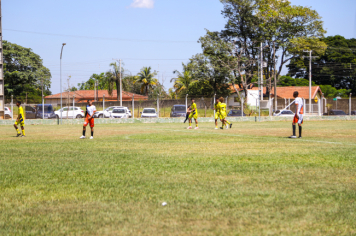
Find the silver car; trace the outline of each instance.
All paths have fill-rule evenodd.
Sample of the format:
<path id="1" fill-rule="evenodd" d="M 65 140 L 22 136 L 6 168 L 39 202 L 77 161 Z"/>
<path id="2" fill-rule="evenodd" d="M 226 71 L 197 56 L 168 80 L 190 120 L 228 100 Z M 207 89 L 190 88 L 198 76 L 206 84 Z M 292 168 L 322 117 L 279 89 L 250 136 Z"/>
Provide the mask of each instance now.
<path id="1" fill-rule="evenodd" d="M 277 110 L 274 114 L 273 112 L 273 116 L 287 116 L 294 117 L 295 115 L 295 113 L 291 112 L 293 111 L 287 110 L 281 110 L 283 111 Z"/>
<path id="2" fill-rule="evenodd" d="M 11 108 L 5 107 L 5 119 L 8 119 L 12 118 L 12 113 L 10 109 Z"/>

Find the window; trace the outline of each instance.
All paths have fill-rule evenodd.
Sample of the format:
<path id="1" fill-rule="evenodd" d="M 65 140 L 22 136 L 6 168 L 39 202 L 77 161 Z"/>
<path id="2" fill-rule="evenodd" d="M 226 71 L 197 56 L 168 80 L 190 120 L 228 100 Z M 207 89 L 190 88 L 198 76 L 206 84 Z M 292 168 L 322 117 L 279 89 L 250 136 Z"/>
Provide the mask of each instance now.
<path id="1" fill-rule="evenodd" d="M 155 113 L 155 110 L 153 109 L 145 109 L 144 108 L 143 113 L 152 113 L 150 114 Z"/>

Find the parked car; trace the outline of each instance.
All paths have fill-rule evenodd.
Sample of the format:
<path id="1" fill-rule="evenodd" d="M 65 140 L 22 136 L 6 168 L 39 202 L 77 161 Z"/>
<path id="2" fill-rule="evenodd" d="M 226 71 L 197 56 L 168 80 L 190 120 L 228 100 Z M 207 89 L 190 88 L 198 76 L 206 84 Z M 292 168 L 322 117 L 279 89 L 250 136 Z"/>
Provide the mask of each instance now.
<path id="1" fill-rule="evenodd" d="M 108 118 L 112 117 L 111 114 L 113 110 L 113 109 L 118 108 L 126 108 L 127 110 L 127 117 L 131 118 L 132 114 L 131 116 L 131 112 L 127 107 L 117 106 L 111 106 L 113 107 L 109 107 L 103 111 L 99 111 L 96 113 L 95 113 L 94 117 L 103 118 Z M 102 117 L 99 116 L 102 114 Z"/>
<path id="2" fill-rule="evenodd" d="M 356 111 L 351 111 L 351 115 L 356 115 Z"/>
<path id="3" fill-rule="evenodd" d="M 12 118 L 12 113 L 10 108 L 6 107 L 5 108 L 5 119 L 9 119 Z"/>
<path id="4" fill-rule="evenodd" d="M 294 117 L 295 115 L 295 113 L 291 112 L 293 111 L 287 110 L 281 110 L 283 111 L 277 110 L 274 114 L 273 112 L 273 116 L 287 116 Z"/>
<path id="5" fill-rule="evenodd" d="M 35 109 L 36 109 L 36 113 L 35 118 L 38 119 L 43 119 L 41 118 L 48 119 L 53 119 L 57 118 L 56 114 L 55 113 L 52 105 L 50 104 L 44 104 L 43 108 L 42 109 L 42 104 L 38 104 L 40 105 L 37 105 Z M 44 109 L 44 113 L 42 113 L 43 111 Z"/>
<path id="6" fill-rule="evenodd" d="M 184 105 L 174 105 L 171 110 L 170 117 L 185 117 L 186 115 L 186 106 Z"/>
<path id="7" fill-rule="evenodd" d="M 125 108 L 121 107 L 123 108 L 114 108 L 112 112 L 111 113 L 111 117 L 114 118 L 129 118 L 128 112 L 127 108 Z"/>
<path id="8" fill-rule="evenodd" d="M 156 112 L 156 109 L 154 108 L 144 108 L 142 112 L 141 113 L 141 118 L 157 118 L 158 116 Z"/>
<path id="9" fill-rule="evenodd" d="M 55 111 L 57 118 L 61 118 L 61 112 L 62 114 L 62 119 L 66 119 L 68 116 L 68 119 L 79 118 L 84 118 L 85 114 L 83 110 L 79 107 L 74 107 L 74 110 L 73 107 L 62 107 L 64 108 L 57 110 L 59 111 Z"/>
<path id="10" fill-rule="evenodd" d="M 237 117 L 242 115 L 241 112 L 243 111 L 239 110 L 230 110 L 227 116 L 232 117 Z M 245 112 L 244 114 L 243 112 L 243 116 L 246 116 Z"/>
<path id="11" fill-rule="evenodd" d="M 330 110 L 329 115 L 343 116 L 347 114 L 343 111 L 341 110 L 340 110 Z"/>

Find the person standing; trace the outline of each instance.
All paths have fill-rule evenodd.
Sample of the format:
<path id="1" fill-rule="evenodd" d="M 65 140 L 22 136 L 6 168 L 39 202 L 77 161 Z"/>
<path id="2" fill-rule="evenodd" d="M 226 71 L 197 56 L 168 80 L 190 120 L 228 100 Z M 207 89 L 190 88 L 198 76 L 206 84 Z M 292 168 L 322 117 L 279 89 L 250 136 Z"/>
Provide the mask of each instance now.
<path id="1" fill-rule="evenodd" d="M 219 98 L 217 98 L 216 101 L 215 105 L 214 103 L 215 117 L 215 128 L 217 131 L 218 127 L 218 120 L 220 117 L 220 104 L 221 104 L 219 100 Z"/>
<path id="2" fill-rule="evenodd" d="M 295 98 L 294 104 L 295 103 L 296 108 L 295 115 L 293 119 L 292 127 L 293 129 L 293 135 L 288 138 L 297 138 L 296 136 L 296 124 L 298 124 L 299 130 L 299 136 L 298 138 L 302 138 L 302 130 L 304 107 L 303 99 L 299 97 L 299 93 L 300 92 L 296 91 L 293 93 L 293 97 Z"/>
<path id="3" fill-rule="evenodd" d="M 91 130 L 91 135 L 90 139 L 93 139 L 94 129 L 94 117 L 93 117 L 96 111 L 96 107 L 93 105 L 91 100 L 87 100 L 86 114 L 85 119 L 83 126 L 83 135 L 79 138 L 81 139 L 85 139 L 86 131 L 86 127 L 89 123 Z"/>
<path id="4" fill-rule="evenodd" d="M 17 137 L 21 136 L 22 137 L 25 137 L 25 128 L 24 130 L 25 122 L 24 124 L 25 119 L 24 112 L 23 113 L 23 108 L 21 106 L 21 101 L 17 101 L 16 104 L 18 107 L 18 116 L 14 125 L 15 128 L 17 132 Z M 20 125 L 22 130 L 22 136 L 21 135 L 21 133 L 19 129 L 18 130 L 18 125 Z"/>
<path id="5" fill-rule="evenodd" d="M 224 125 L 226 125 L 226 129 L 230 128 L 229 127 L 229 125 L 231 129 L 232 127 L 232 123 L 231 123 L 226 119 L 227 115 L 227 106 L 225 102 L 224 104 L 224 98 L 222 97 L 218 100 L 220 100 L 220 120 L 221 118 L 222 125 L 221 129 L 223 129 Z"/>
<path id="6" fill-rule="evenodd" d="M 197 107 L 195 101 L 195 99 L 193 98 L 191 99 L 192 103 L 192 104 L 189 110 L 190 114 L 189 115 L 189 127 L 186 129 L 192 129 L 191 125 L 192 123 L 192 118 L 194 118 L 196 125 L 195 129 L 198 129 L 198 112 Z"/>

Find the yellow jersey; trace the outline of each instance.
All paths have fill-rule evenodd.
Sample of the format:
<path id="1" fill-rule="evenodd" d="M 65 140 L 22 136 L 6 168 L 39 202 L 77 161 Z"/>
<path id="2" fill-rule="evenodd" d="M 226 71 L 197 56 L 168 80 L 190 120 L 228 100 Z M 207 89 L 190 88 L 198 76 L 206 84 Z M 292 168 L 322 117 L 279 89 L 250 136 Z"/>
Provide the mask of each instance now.
<path id="1" fill-rule="evenodd" d="M 215 112 L 218 113 L 220 113 L 220 104 L 222 103 L 218 102 L 220 103 L 215 103 L 214 108 L 215 108 Z"/>
<path id="2" fill-rule="evenodd" d="M 198 112 L 197 108 L 196 103 L 193 103 L 191 106 L 191 110 L 193 110 L 195 109 L 196 110 L 192 113 L 195 115 L 199 114 L 198 113 Z"/>
<path id="3" fill-rule="evenodd" d="M 20 117 L 20 121 L 23 121 L 25 118 L 23 110 L 24 109 L 20 106 L 18 110 L 18 114 L 22 117 Z"/>
<path id="4" fill-rule="evenodd" d="M 225 114 L 226 114 L 226 109 L 227 105 L 225 103 L 221 103 L 220 106 L 220 113 Z"/>

